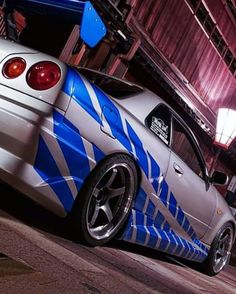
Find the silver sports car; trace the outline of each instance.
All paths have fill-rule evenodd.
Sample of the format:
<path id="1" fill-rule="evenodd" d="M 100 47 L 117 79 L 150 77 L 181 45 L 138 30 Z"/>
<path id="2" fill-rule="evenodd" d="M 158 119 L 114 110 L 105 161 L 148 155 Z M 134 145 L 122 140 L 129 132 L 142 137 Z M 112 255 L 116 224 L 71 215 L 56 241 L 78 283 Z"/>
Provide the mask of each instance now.
<path id="1" fill-rule="evenodd" d="M 210 275 L 218 274 L 227 263 L 235 236 L 235 220 L 226 203 L 212 184 L 224 184 L 227 178 L 218 171 L 209 177 L 199 146 L 192 132 L 183 120 L 160 98 L 146 89 L 91 70 L 72 68 L 54 58 L 0 38 L 0 179 L 56 214 L 68 218 L 72 228 L 82 241 L 92 246 L 105 244 L 114 237 L 201 263 L 205 272 Z"/>

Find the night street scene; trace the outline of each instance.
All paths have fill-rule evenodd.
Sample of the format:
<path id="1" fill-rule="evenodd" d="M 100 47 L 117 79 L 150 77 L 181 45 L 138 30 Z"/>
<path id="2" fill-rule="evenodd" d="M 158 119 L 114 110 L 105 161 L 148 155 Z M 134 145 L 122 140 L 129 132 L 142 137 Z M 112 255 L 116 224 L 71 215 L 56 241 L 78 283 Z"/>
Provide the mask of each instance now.
<path id="1" fill-rule="evenodd" d="M 0 247 L 0 294 L 67 293 L 137 293 L 190 294 L 207 293 L 236 294 L 236 0 L 61 0 L 0 0 Z"/>

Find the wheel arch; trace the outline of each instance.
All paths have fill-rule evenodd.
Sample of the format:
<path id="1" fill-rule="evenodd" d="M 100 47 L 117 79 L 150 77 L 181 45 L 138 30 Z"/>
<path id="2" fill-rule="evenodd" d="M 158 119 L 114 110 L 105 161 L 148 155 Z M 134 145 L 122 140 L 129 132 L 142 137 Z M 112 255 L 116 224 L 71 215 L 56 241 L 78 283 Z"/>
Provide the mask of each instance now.
<path id="1" fill-rule="evenodd" d="M 135 157 L 131 154 L 125 150 L 121 150 L 117 151 L 118 150 L 111 152 L 110 153 L 105 155 L 104 157 L 99 160 L 84 180 L 82 186 L 78 192 L 76 198 L 75 196 L 75 200 L 81 193 L 83 193 L 83 190 L 90 178 L 94 176 L 93 175 L 99 167 L 99 166 L 103 164 L 103 162 L 110 158 L 111 158 L 116 155 L 124 155 L 130 158 L 133 162 L 136 168 L 137 174 L 137 191 L 141 184 L 142 180 L 142 174 L 141 169 Z M 73 206 L 74 206 L 76 202 L 77 201 L 75 201 Z M 70 211 L 69 215 L 71 213 Z M 73 207 L 72 208 L 73 211 Z"/>
<path id="2" fill-rule="evenodd" d="M 207 258 L 201 265 L 200 269 L 206 274 L 210 276 L 214 276 L 218 274 L 225 266 L 229 260 L 230 256 L 229 252 L 232 248 L 234 241 L 234 239 L 232 239 L 232 244 L 230 244 L 227 238 L 223 246 L 228 246 L 228 248 L 222 247 L 225 249 L 222 249 L 223 253 L 218 253 L 219 247 L 222 243 L 224 239 L 221 238 L 226 231 L 230 228 L 233 230 L 232 234 L 235 234 L 235 224 L 230 220 L 229 220 L 225 222 L 224 223 L 218 231 L 212 243 L 211 242 L 211 247 Z"/>
<path id="3" fill-rule="evenodd" d="M 234 241 L 236 237 L 236 225 L 232 219 L 228 219 L 226 218 L 221 222 L 219 222 L 219 223 L 215 229 L 216 230 L 212 230 L 211 234 L 208 237 L 208 242 L 205 242 L 211 246 L 214 241 L 215 237 L 222 227 L 226 225 L 227 224 L 231 224 L 233 229 L 234 235 Z"/>
<path id="4" fill-rule="evenodd" d="M 129 215 L 130 210 L 132 209 L 132 203 L 135 198 L 137 191 L 139 183 L 138 183 L 141 172 L 139 168 L 137 163 L 134 158 L 125 152 L 114 152 L 105 156 L 96 164 L 87 177 L 84 181 L 82 186 L 78 193 L 71 212 L 68 216 L 67 220 L 69 224 L 71 224 L 71 228 L 75 226 L 73 224 L 77 220 L 78 216 L 81 216 L 81 220 L 86 217 L 86 212 L 83 211 L 83 207 L 88 204 L 87 199 L 91 199 L 89 195 L 94 195 L 90 192 L 94 189 L 93 184 L 100 181 L 104 174 L 104 169 L 110 168 L 107 170 L 113 169 L 116 163 L 121 166 L 125 167 L 126 166 L 121 164 L 125 162 L 127 167 L 131 172 L 129 175 L 135 179 L 126 186 L 132 188 L 132 194 L 128 193 L 130 201 L 129 202 L 129 213 L 126 209 L 123 211 L 126 211 L 125 216 L 119 224 L 118 231 L 114 231 L 111 236 L 108 236 L 109 240 L 119 233 L 119 232 L 124 226 L 126 222 Z M 91 241 L 91 234 L 88 238 L 88 227 L 85 228 L 85 220 L 81 223 L 77 222 L 78 231 L 81 233 L 83 231 L 84 238 L 82 238 L 82 242 L 91 246 L 94 246 L 103 244 L 103 239 L 99 240 L 99 239 Z M 71 230 L 72 236 L 75 236 Z M 131 171 L 133 169 L 133 174 Z M 132 195 L 132 200 L 130 195 Z M 86 234 L 84 233 L 86 230 Z"/>
<path id="5" fill-rule="evenodd" d="M 121 150 L 119 151 L 115 151 L 108 154 L 98 162 L 94 168 L 90 173 L 91 174 L 95 168 L 100 165 L 104 161 L 108 158 L 111 158 L 112 156 L 119 155 L 124 155 L 129 157 L 134 163 L 135 164 L 138 178 L 138 188 L 141 184 L 142 178 L 142 174 L 141 169 L 136 158 L 131 154 L 128 152 L 123 151 L 125 150 Z"/>

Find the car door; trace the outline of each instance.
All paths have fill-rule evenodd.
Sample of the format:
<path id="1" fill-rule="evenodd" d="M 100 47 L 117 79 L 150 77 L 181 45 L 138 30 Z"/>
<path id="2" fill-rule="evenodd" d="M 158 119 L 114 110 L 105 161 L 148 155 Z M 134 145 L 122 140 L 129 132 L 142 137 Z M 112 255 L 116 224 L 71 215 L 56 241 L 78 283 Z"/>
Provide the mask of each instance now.
<path id="1" fill-rule="evenodd" d="M 167 171 L 169 163 L 170 153 L 171 127 L 171 114 L 169 108 L 163 104 L 159 104 L 148 116 L 145 121 L 146 126 L 154 135 L 150 134 L 145 134 L 145 138 L 147 143 L 147 150 L 148 148 L 150 166 L 149 171 L 149 181 L 151 182 L 153 189 L 150 190 L 149 195 L 150 199 L 153 203 L 155 207 L 155 211 L 165 209 L 165 207 L 160 206 L 161 202 L 159 197 L 162 187 Z M 156 217 L 150 210 L 150 218 Z"/>
<path id="2" fill-rule="evenodd" d="M 172 122 L 172 135 L 171 152 L 168 170 L 167 171 L 166 180 L 170 188 L 173 197 L 177 203 L 176 213 L 175 217 L 177 221 L 175 229 L 181 234 L 188 233 L 194 234 L 198 239 L 203 237 L 207 230 L 214 213 L 216 202 L 215 195 L 208 193 L 209 183 L 208 185 L 205 165 L 195 139 L 187 127 L 182 124 L 176 117 L 173 117 Z M 170 208 L 172 204 L 170 201 Z"/>
<path id="3" fill-rule="evenodd" d="M 171 114 L 169 108 L 163 104 L 159 104 L 148 116 L 145 121 L 145 123 L 149 130 L 154 134 L 156 138 L 150 137 L 145 136 L 148 143 L 148 149 L 156 160 L 156 165 L 151 159 L 151 174 L 155 175 L 159 175 L 159 181 L 163 181 L 166 174 L 169 163 L 170 154 L 170 150 L 169 145 L 170 147 L 171 133 Z M 152 176 L 154 181 L 155 176 Z"/>

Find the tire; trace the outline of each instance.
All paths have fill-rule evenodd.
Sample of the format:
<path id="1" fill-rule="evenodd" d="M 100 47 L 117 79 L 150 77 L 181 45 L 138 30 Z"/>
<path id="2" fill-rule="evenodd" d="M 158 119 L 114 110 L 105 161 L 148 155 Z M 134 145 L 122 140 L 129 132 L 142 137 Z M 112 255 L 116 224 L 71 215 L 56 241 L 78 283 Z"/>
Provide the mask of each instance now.
<path id="1" fill-rule="evenodd" d="M 207 260 L 202 264 L 202 268 L 204 273 L 210 276 L 214 276 L 218 274 L 228 263 L 230 256 L 230 252 L 233 245 L 234 233 L 233 227 L 230 223 L 226 223 L 219 231 L 213 241 Z"/>
<path id="2" fill-rule="evenodd" d="M 70 222 L 73 227 L 73 235 L 78 241 L 90 246 L 96 246 L 103 245 L 112 239 L 122 228 L 130 212 L 132 203 L 137 191 L 137 183 L 138 179 L 136 165 L 130 157 L 122 154 L 117 154 L 107 158 L 98 165 L 92 172 L 77 197 L 72 212 Z"/>

